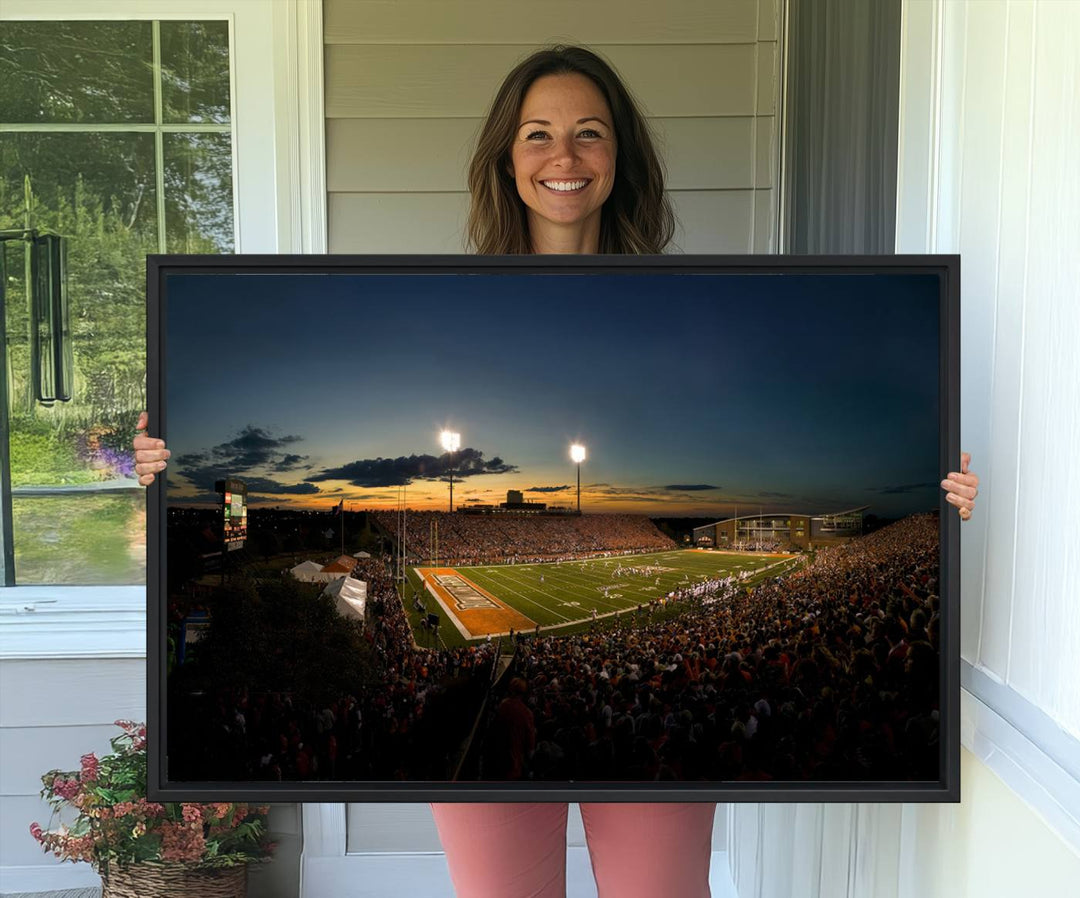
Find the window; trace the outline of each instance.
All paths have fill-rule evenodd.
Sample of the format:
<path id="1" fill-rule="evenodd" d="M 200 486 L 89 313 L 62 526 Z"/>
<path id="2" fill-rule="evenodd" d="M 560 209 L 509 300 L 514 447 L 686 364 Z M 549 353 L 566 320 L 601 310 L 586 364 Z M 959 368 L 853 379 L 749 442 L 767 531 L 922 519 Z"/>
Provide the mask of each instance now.
<path id="1" fill-rule="evenodd" d="M 16 583 L 133 584 L 145 580 L 145 496 L 133 476 L 130 442 L 137 414 L 145 405 L 145 254 L 156 252 L 213 253 L 235 250 L 229 21 L 6 21 L 0 41 L 0 227 L 4 265 L 2 318 L 6 339 L 7 410 L 10 445 L 10 534 Z M 36 400 L 29 371 L 31 350 L 25 236 L 36 232 L 66 237 L 69 322 L 74 377 L 71 401 L 44 404 Z"/>

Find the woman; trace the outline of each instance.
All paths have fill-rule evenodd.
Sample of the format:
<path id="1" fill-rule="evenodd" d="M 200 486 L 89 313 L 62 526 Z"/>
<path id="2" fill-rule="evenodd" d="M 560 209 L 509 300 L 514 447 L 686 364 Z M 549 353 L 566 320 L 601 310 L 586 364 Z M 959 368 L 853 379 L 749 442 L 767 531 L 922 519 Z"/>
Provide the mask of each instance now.
<path id="1" fill-rule="evenodd" d="M 584 48 L 568 47 L 538 51 L 516 67 L 501 85 L 484 124 L 467 178 L 472 200 L 467 231 L 472 248 L 483 254 L 571 253 L 661 253 L 675 230 L 673 216 L 663 189 L 663 173 L 644 118 L 615 72 L 599 57 Z M 564 895 L 567 803 L 472 804 L 432 804 L 433 811 L 456 890 L 464 898 L 553 898 Z M 662 895 L 696 898 L 707 896 L 714 803 L 658 804 L 583 803 L 581 810 L 600 898 L 651 898 Z M 941 484 L 963 518 L 969 517 L 979 482 L 963 455 L 960 472 L 950 474 Z M 164 467 L 169 454 L 162 441 L 141 435 L 135 439 L 137 473 L 144 486 Z M 138 429 L 148 424 L 144 413 Z"/>

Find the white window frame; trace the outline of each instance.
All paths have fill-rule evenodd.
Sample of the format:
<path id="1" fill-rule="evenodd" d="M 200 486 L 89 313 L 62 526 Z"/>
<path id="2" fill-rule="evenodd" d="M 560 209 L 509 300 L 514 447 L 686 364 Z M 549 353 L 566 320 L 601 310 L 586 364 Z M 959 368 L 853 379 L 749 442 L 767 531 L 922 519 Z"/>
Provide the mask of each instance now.
<path id="1" fill-rule="evenodd" d="M 237 253 L 326 253 L 326 212 L 323 84 L 322 0 L 276 0 L 256 3 L 249 0 L 50 0 L 5 0 L 0 7 L 0 21 L 118 20 L 168 20 L 213 19 L 228 21 L 230 39 L 234 213 Z M 146 586 L 70 586 L 45 584 L 0 588 L 0 659 L 146 657 Z"/>

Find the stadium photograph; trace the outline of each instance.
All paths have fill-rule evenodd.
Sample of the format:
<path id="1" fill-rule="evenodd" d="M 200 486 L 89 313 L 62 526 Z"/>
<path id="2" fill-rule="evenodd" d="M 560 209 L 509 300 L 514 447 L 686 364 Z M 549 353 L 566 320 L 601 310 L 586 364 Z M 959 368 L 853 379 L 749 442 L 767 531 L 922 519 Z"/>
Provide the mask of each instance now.
<path id="1" fill-rule="evenodd" d="M 170 276 L 162 364 L 171 462 L 164 478 L 167 750 L 169 783 L 551 783 L 937 781 L 940 777 L 941 604 L 939 578 L 939 306 L 937 278 L 887 275 L 510 274 L 482 277 L 441 274 L 215 274 Z"/>

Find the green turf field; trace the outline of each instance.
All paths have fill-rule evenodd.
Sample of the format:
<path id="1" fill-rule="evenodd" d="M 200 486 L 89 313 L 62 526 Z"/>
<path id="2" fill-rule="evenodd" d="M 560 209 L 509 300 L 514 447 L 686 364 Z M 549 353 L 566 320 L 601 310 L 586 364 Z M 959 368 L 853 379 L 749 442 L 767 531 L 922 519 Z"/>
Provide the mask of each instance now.
<path id="1" fill-rule="evenodd" d="M 757 554 L 679 550 L 658 553 L 557 563 L 455 567 L 459 574 L 541 625 L 542 631 L 551 635 L 567 634 L 591 627 L 593 608 L 601 622 L 610 625 L 615 612 L 622 613 L 666 596 L 670 592 L 707 580 L 746 573 L 748 585 L 792 568 L 800 559 Z M 446 616 L 433 597 L 423 591 L 419 577 L 410 568 L 404 603 L 420 645 L 428 645 L 431 639 L 417 629 L 418 616 L 412 609 L 413 591 L 420 590 L 429 609 Z M 466 642 L 451 622 L 445 620 L 439 631 L 447 646 L 462 645 Z"/>

